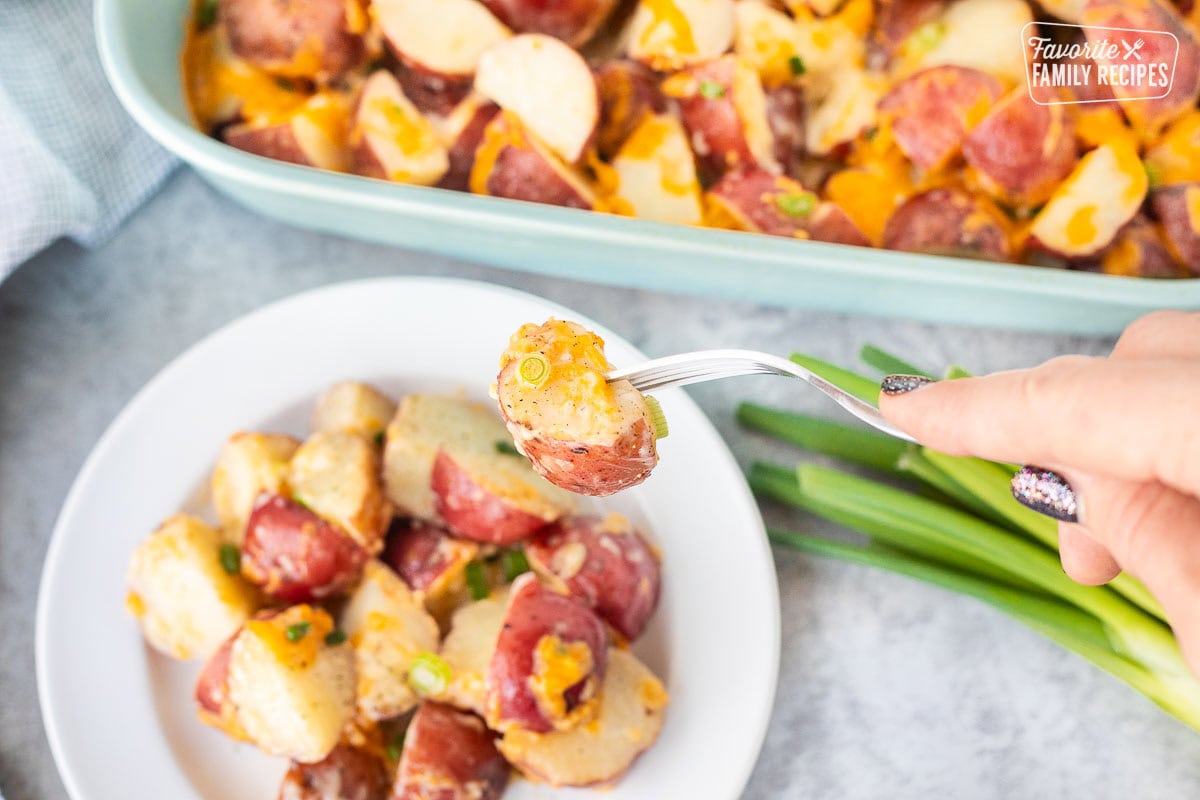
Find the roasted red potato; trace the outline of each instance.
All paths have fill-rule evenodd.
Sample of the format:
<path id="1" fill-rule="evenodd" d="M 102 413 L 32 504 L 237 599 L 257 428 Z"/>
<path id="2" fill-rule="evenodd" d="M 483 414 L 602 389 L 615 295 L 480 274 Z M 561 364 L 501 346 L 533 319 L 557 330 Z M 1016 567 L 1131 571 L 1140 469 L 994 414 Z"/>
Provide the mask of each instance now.
<path id="1" fill-rule="evenodd" d="M 594 191 L 581 173 L 563 162 L 543 144 L 527 132 L 517 116 L 509 112 L 502 112 L 494 117 L 485 128 L 482 141 L 476 151 L 469 182 L 470 189 L 473 193 L 589 210 L 595 207 L 597 201 Z"/>
<path id="2" fill-rule="evenodd" d="M 207 658 L 258 609 L 261 599 L 256 590 L 237 575 L 237 560 L 227 563 L 221 532 L 198 519 L 185 514 L 178 514 L 165 521 L 133 551 L 127 573 L 126 607 L 137 620 L 147 642 L 160 652 L 177 659 Z"/>
<path id="3" fill-rule="evenodd" d="M 715 58 L 728 50 L 733 41 L 735 26 L 735 3 L 731 0 L 640 0 L 629 23 L 627 34 L 627 50 L 631 57 L 659 71 L 678 69 L 690 63 Z"/>
<path id="4" fill-rule="evenodd" d="M 1136 2 L 1107 0 L 1081 0 L 1080 21 L 1090 42 L 1102 40 L 1113 43 L 1115 58 L 1097 58 L 1097 64 L 1114 71 L 1131 69 L 1133 65 L 1125 54 L 1127 46 L 1136 50 L 1139 64 L 1163 63 L 1174 66 L 1173 81 L 1168 74 L 1158 77 L 1165 94 L 1162 98 L 1146 99 L 1149 78 L 1131 82 L 1133 89 L 1121 81 L 1112 81 L 1112 89 L 1127 116 L 1136 124 L 1150 131 L 1156 131 L 1195 107 L 1200 91 L 1200 46 L 1195 33 L 1172 5 L 1162 0 L 1140 0 Z M 1144 35 L 1147 30 L 1159 35 Z"/>
<path id="5" fill-rule="evenodd" d="M 273 598 L 286 602 L 304 602 L 338 595 L 353 585 L 370 555 L 344 531 L 300 504 L 277 495 L 263 494 L 251 514 L 242 546 L 241 569 L 244 576 Z"/>
<path id="6" fill-rule="evenodd" d="M 805 103 L 803 90 L 798 86 L 790 83 L 767 89 L 766 94 L 767 119 L 774 143 L 773 156 L 783 173 L 791 177 L 798 177 L 805 154 L 805 131 L 804 127 Z"/>
<path id="7" fill-rule="evenodd" d="M 510 36 L 510 32 L 479 0 L 371 0 L 372 14 L 390 50 L 409 68 L 421 74 L 457 83 L 472 78 L 482 53 Z"/>
<path id="8" fill-rule="evenodd" d="M 946 4 L 944 10 L 935 18 L 915 29 L 904 43 L 901 62 L 892 69 L 902 72 L 936 66 L 951 65 L 979 70 L 1007 81 L 1009 85 L 1026 83 L 1027 38 L 1037 31 L 1025 27 L 1035 20 L 1028 0 L 957 0 Z"/>
<path id="9" fill-rule="evenodd" d="M 513 582 L 504 618 L 486 676 L 486 717 L 489 727 L 499 731 L 524 730 L 541 733 L 568 729 L 586 723 L 594 717 L 600 702 L 599 694 L 607 663 L 607 635 L 603 624 L 593 611 L 580 601 L 543 586 L 534 574 L 526 573 Z"/>
<path id="10" fill-rule="evenodd" d="M 319 397 L 313 415 L 311 427 L 314 432 L 349 433 L 361 436 L 369 441 L 382 444 L 386 427 L 394 415 L 397 404 L 384 393 L 375 387 L 362 382 L 346 381 L 334 385 Z"/>
<path id="11" fill-rule="evenodd" d="M 507 589 L 492 592 L 487 598 L 461 606 L 453 612 L 449 630 L 443 641 L 440 656 L 450 670 L 450 679 L 444 691 L 433 698 L 482 716 L 486 714 L 486 693 L 485 680 L 506 614 L 508 603 L 508 593 Z"/>
<path id="12" fill-rule="evenodd" d="M 1096 254 L 1113 241 L 1120 229 L 1137 213 L 1147 194 L 1148 178 L 1144 167 L 1132 145 L 1120 140 L 1096 148 L 1083 157 L 1070 175 L 1058 187 L 1034 220 L 1030 230 L 1031 246 L 1068 259 L 1086 257 Z"/>
<path id="13" fill-rule="evenodd" d="M 294 500 L 330 522 L 346 533 L 368 554 L 377 554 L 383 547 L 383 537 L 392 515 L 392 510 L 384 495 L 379 475 L 380 467 L 379 453 L 371 442 L 358 435 L 342 432 L 318 431 L 302 444 L 292 456 L 287 475 L 287 484 Z"/>
<path id="14" fill-rule="evenodd" d="M 347 171 L 350 156 L 345 145 L 349 122 L 348 110 L 340 98 L 330 93 L 319 93 L 290 113 L 281 121 L 255 121 L 231 125 L 222 129 L 221 137 L 224 142 L 235 148 L 260 156 L 290 163 L 334 171 Z"/>
<path id="15" fill-rule="evenodd" d="M 442 120 L 443 135 L 447 143 L 448 159 L 448 168 L 438 187 L 460 191 L 469 191 L 471 173 L 478 149 L 483 140 L 486 127 L 499 111 L 499 107 L 479 94 L 469 94 Z"/>
<path id="16" fill-rule="evenodd" d="M 878 114 L 877 105 L 883 93 L 883 83 L 878 75 L 857 67 L 848 67 L 835 70 L 827 79 L 830 85 L 825 94 L 808 105 L 805 121 L 806 151 L 812 155 L 838 158 L 846 155 L 852 143 L 877 123 Z"/>
<path id="17" fill-rule="evenodd" d="M 512 437 L 492 410 L 461 398 L 433 395 L 409 395 L 402 399 L 396 416 L 388 429 L 384 474 L 387 493 L 402 513 L 437 524 L 447 523 L 438 509 L 450 511 L 459 527 L 448 526 L 457 535 L 494 541 L 493 521 L 498 525 L 503 539 L 526 535 L 570 512 L 574 504 L 569 495 L 540 478 L 526 460 L 510 453 Z M 439 460 L 442 474 L 435 477 Z"/>
<path id="18" fill-rule="evenodd" d="M 392 796 L 393 800 L 499 800 L 509 780 L 510 768 L 496 748 L 494 735 L 477 716 L 435 702 L 425 702 L 418 710 L 407 730 Z"/>
<path id="19" fill-rule="evenodd" d="M 617 0 L 481 0 L 491 11 L 511 29 L 520 33 L 535 33 L 546 34 L 562 40 L 572 47 L 578 48 L 593 37 L 617 5 Z"/>
<path id="20" fill-rule="evenodd" d="M 774 156 L 776 145 L 768 115 L 767 99 L 757 73 L 736 56 L 729 55 L 694 64 L 664 81 L 663 90 L 678 103 L 681 120 L 688 132 L 704 176 L 716 178 L 733 168 L 755 166 L 777 172 L 781 169 Z"/>
<path id="21" fill-rule="evenodd" d="M 1017 205 L 1035 205 L 1048 199 L 1058 185 L 1071 171 L 1077 161 L 1074 122 L 1062 105 L 1041 105 L 1033 101 L 1026 87 L 1018 87 L 998 104 L 970 131 L 962 145 L 963 154 L 979 182 L 993 197 Z"/>
<path id="22" fill-rule="evenodd" d="M 300 763 L 314 763 L 323 760 L 336 746 L 347 723 L 352 719 L 355 705 L 355 665 L 351 646 L 326 640 L 333 629 L 333 621 L 326 611 L 303 604 L 275 612 L 266 612 L 247 622 L 210 660 L 202 672 L 195 692 L 201 720 L 239 739 L 250 741 L 269 754 L 286 756 Z"/>
<path id="23" fill-rule="evenodd" d="M 834 202 L 822 201 L 806 222 L 805 230 L 809 238 L 816 241 L 857 246 L 871 246 L 870 240 L 843 208 Z"/>
<path id="24" fill-rule="evenodd" d="M 454 537 L 445 530 L 422 520 L 397 518 L 389 530 L 386 547 L 381 557 L 414 591 L 423 592 L 428 598 L 454 590 L 461 582 L 464 566 L 478 555 L 479 547 L 475 542 Z"/>
<path id="25" fill-rule="evenodd" d="M 277 75 L 326 82 L 340 76 L 360 63 L 364 53 L 363 34 L 367 23 L 366 14 L 356 0 L 311 0 L 301 3 L 272 0 L 218 0 L 218 16 L 226 31 L 232 51 L 245 61 Z"/>
<path id="26" fill-rule="evenodd" d="M 1105 274 L 1149 278 L 1179 278 L 1188 276 L 1188 271 L 1176 260 L 1164 239 L 1162 228 L 1140 214 L 1121 230 L 1114 242 L 1101 253 L 1095 267 Z"/>
<path id="27" fill-rule="evenodd" d="M 1157 187 L 1200 182 L 1200 109 L 1189 113 L 1172 124 L 1152 144 L 1147 150 L 1144 159 L 1148 169 L 1154 173 Z"/>
<path id="28" fill-rule="evenodd" d="M 947 0 L 876 0 L 876 18 L 873 30 L 872 44 L 886 61 L 897 55 L 913 33 L 926 24 L 934 23 L 941 15 L 947 4 Z"/>
<path id="29" fill-rule="evenodd" d="M 610 367 L 603 350 L 604 340 L 575 323 L 551 319 L 541 325 L 525 324 L 512 336 L 502 359 L 495 392 L 502 415 L 518 448 L 549 481 L 569 491 L 592 496 L 605 496 L 645 481 L 658 461 L 656 440 L 659 433 L 653 412 L 645 397 L 626 381 L 610 383 L 604 378 Z"/>
<path id="30" fill-rule="evenodd" d="M 221 450 L 209 485 L 214 506 L 226 540 L 240 546 L 244 535 L 248 519 L 259 495 L 264 493 L 277 494 L 282 493 L 290 459 L 300 445 L 299 441 L 291 436 L 241 432 L 230 437 Z"/>
<path id="31" fill-rule="evenodd" d="M 568 730 L 541 734 L 522 730 L 513 730 L 506 733 L 499 746 L 505 757 L 525 775 L 534 780 L 557 786 L 592 786 L 610 784 L 626 773 L 638 756 L 652 745 L 661 730 L 669 695 L 660 681 L 628 651 L 611 647 L 597 716 L 592 722 Z"/>
<path id="32" fill-rule="evenodd" d="M 567 163 L 579 163 L 592 142 L 599 119 L 600 107 L 596 81 L 589 66 L 580 54 L 559 40 L 543 34 L 521 34 L 494 46 L 481 55 L 474 85 L 476 91 L 517 116 L 528 131 Z"/>
<path id="33" fill-rule="evenodd" d="M 658 603 L 661 581 L 661 564 L 657 552 L 625 518 L 614 513 L 605 517 L 583 516 L 564 519 L 538 533 L 524 548 L 533 568 L 567 593 L 585 602 L 628 641 L 636 640 L 643 632 Z"/>
<path id="34" fill-rule="evenodd" d="M 702 219 L 701 193 L 692 150 L 682 125 L 671 115 L 651 115 L 643 118 L 643 122 L 629 137 L 612 162 L 612 173 L 615 179 L 609 201 L 619 205 L 620 211 L 641 218 L 684 224 L 699 224 Z"/>
<path id="35" fill-rule="evenodd" d="M 792 179 L 760 169 L 750 168 L 731 171 L 709 189 L 706 195 L 709 222 L 733 229 L 789 237 L 807 238 L 806 222 L 820 204 L 817 196 Z"/>
<path id="36" fill-rule="evenodd" d="M 389 800 L 391 782 L 386 764 L 378 757 L 362 749 L 345 744 L 339 744 L 321 761 L 311 764 L 293 762 L 283 780 L 277 800 Z"/>
<path id="37" fill-rule="evenodd" d="M 624 59 L 605 60 L 593 69 L 600 103 L 600 114 L 595 142 L 598 154 L 605 159 L 613 158 L 626 141 L 648 116 L 664 113 L 667 109 L 666 99 L 659 87 L 659 79 L 651 70 L 636 62 Z"/>
<path id="38" fill-rule="evenodd" d="M 888 249 L 943 255 L 956 255 L 1002 261 L 1012 257 L 1007 221 L 1002 212 L 987 200 L 956 189 L 945 188 L 926 191 L 907 199 L 889 218 L 883 235 L 883 246 Z"/>
<path id="39" fill-rule="evenodd" d="M 1166 238 L 1177 259 L 1188 268 L 1192 274 L 1200 275 L 1200 182 L 1171 186 L 1155 190 L 1151 196 L 1152 207 L 1162 226 Z"/>
<path id="40" fill-rule="evenodd" d="M 396 78 L 385 70 L 377 70 L 364 82 L 359 98 L 349 139 L 351 150 L 352 171 L 357 174 L 379 179 L 422 185 L 436 185 L 449 169 L 448 152 L 437 131 L 408 98 Z"/>
<path id="41" fill-rule="evenodd" d="M 882 119 L 890 123 L 896 143 L 908 158 L 924 170 L 936 170 L 945 166 L 956 156 L 967 133 L 980 122 L 1004 91 L 1001 82 L 987 73 L 957 66 L 942 66 L 923 70 L 899 82 L 880 100 L 879 109 Z"/>

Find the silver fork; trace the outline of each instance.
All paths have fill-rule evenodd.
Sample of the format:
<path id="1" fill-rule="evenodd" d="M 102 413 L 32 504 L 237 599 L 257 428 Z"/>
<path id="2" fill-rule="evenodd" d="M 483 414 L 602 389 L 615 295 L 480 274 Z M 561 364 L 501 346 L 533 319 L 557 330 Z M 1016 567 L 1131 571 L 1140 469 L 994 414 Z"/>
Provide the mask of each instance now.
<path id="1" fill-rule="evenodd" d="M 910 442 L 914 439 L 888 422 L 874 406 L 848 393 L 808 370 L 788 360 L 769 354 L 748 350 L 724 349 L 679 354 L 651 360 L 634 366 L 612 371 L 607 376 L 608 381 L 628 380 L 637 389 L 644 392 L 744 375 L 759 374 L 781 375 L 800 379 L 820 390 L 853 415 L 875 428 L 894 437 Z"/>

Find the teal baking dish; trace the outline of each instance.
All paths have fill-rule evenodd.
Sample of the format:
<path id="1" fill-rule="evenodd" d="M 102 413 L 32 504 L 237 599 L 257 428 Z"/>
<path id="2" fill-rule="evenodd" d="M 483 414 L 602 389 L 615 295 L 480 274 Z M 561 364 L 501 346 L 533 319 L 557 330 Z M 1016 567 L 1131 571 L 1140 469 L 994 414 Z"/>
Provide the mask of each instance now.
<path id="1" fill-rule="evenodd" d="M 99 50 L 106 74 L 122 104 L 142 127 L 224 193 L 263 215 L 307 228 L 517 269 L 600 283 L 844 312 L 904 317 L 925 321 L 1018 329 L 1099 334 L 1113 334 L 1138 315 L 1157 308 L 1200 309 L 1200 280 L 1156 281 L 902 253 L 659 223 L 423 187 L 401 185 L 285 164 L 238 151 L 200 133 L 188 123 L 177 65 L 188 0 L 95 0 L 95 18 Z"/>

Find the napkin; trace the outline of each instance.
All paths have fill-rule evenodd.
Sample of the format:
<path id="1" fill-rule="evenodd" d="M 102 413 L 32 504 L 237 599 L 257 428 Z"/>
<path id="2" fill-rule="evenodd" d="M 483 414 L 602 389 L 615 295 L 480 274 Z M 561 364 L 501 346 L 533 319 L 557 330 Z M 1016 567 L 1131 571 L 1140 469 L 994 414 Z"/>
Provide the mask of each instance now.
<path id="1" fill-rule="evenodd" d="M 87 0 L 0 0 L 0 281 L 33 254 L 60 237 L 68 237 L 85 246 L 99 245 L 156 189 L 175 164 L 174 159 L 138 129 L 118 103 L 102 72 L 92 29 L 92 4 Z"/>

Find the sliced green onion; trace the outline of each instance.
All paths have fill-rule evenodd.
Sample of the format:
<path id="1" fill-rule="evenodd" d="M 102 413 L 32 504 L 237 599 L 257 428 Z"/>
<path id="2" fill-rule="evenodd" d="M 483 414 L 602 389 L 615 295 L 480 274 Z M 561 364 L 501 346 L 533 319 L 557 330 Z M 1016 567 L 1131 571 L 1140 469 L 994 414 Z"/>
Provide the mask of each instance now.
<path id="1" fill-rule="evenodd" d="M 500 440 L 501 441 L 496 441 L 494 446 L 497 453 L 507 455 L 522 456 L 522 454 L 518 448 L 511 442 Z"/>
<path id="2" fill-rule="evenodd" d="M 345 642 L 347 638 L 346 633 L 340 629 L 334 629 L 326 635 L 324 640 L 326 645 L 331 646 L 336 646 Z"/>
<path id="3" fill-rule="evenodd" d="M 386 755 L 389 760 L 398 761 L 402 755 L 404 743 L 406 738 L 405 733 L 401 733 L 393 738 L 386 748 Z"/>
<path id="4" fill-rule="evenodd" d="M 382 446 L 385 444 L 386 436 L 386 430 L 380 430 L 374 435 L 373 439 L 376 446 Z"/>
<path id="5" fill-rule="evenodd" d="M 448 664 L 439 656 L 430 652 L 423 652 L 414 657 L 409 666 L 408 677 L 408 683 L 415 692 L 423 696 L 435 696 L 441 694 L 446 688 L 451 678 L 451 670 Z"/>
<path id="6" fill-rule="evenodd" d="M 658 400 L 650 395 L 644 395 L 644 399 L 646 403 L 649 413 L 651 422 L 654 429 L 656 439 L 663 439 L 668 437 L 669 433 L 669 427 L 664 413 Z"/>
<path id="7" fill-rule="evenodd" d="M 1162 181 L 1162 177 L 1161 172 L 1157 165 L 1148 161 L 1143 161 L 1143 165 L 1147 178 L 1149 188 L 1154 189 L 1161 185 Z"/>
<path id="8" fill-rule="evenodd" d="M 526 384 L 533 388 L 537 388 L 544 384 L 549 377 L 551 370 L 551 365 L 547 358 L 540 353 L 531 353 L 522 357 L 518 364 L 517 371 L 519 378 Z"/>
<path id="9" fill-rule="evenodd" d="M 220 545 L 219 554 L 219 558 L 221 566 L 226 573 L 232 575 L 240 574 L 241 553 L 240 549 L 235 545 L 229 543 Z"/>
<path id="10" fill-rule="evenodd" d="M 204 30 L 216 23 L 218 14 L 218 0 L 200 0 L 197 6 L 196 15 L 196 24 L 200 30 Z"/>
<path id="11" fill-rule="evenodd" d="M 701 80 L 699 87 L 699 92 L 702 97 L 709 99 L 717 99 L 722 98 L 725 94 L 725 87 L 719 82 L 712 80 Z"/>
<path id="12" fill-rule="evenodd" d="M 946 32 L 946 26 L 943 21 L 938 20 L 928 22 L 920 26 L 910 35 L 908 42 L 915 52 L 919 54 L 928 52 L 935 48 L 942 40 Z"/>
<path id="13" fill-rule="evenodd" d="M 788 63 L 791 74 L 795 77 L 802 76 L 807 71 L 803 59 L 798 55 L 794 55 L 789 58 Z"/>
<path id="14" fill-rule="evenodd" d="M 869 428 L 837 422 L 818 417 L 768 408 L 752 403 L 741 403 L 737 410 L 737 420 L 747 427 L 810 450 L 876 469 L 896 472 L 898 458 L 909 448 L 905 442 Z"/>
<path id="15" fill-rule="evenodd" d="M 465 572 L 465 577 L 468 588 L 473 599 L 478 601 L 487 598 L 490 594 L 490 586 L 482 564 L 477 561 L 471 561 L 466 565 Z"/>
<path id="16" fill-rule="evenodd" d="M 303 621 L 288 626 L 285 630 L 285 635 L 288 641 L 295 643 L 300 641 L 307 635 L 311 628 L 311 622 Z"/>
<path id="17" fill-rule="evenodd" d="M 873 405 L 877 405 L 880 388 L 879 382 L 825 361 L 803 354 L 795 353 L 790 356 L 790 360 L 838 387 Z"/>
<path id="18" fill-rule="evenodd" d="M 865 141 L 872 142 L 878 135 L 880 130 L 878 126 L 872 126 L 863 131 L 863 137 Z"/>
<path id="19" fill-rule="evenodd" d="M 944 375 L 944 380 L 951 380 L 974 377 L 972 373 L 968 371 L 960 365 L 952 364 L 946 368 Z"/>
<path id="20" fill-rule="evenodd" d="M 775 201 L 778 208 L 788 216 L 796 218 L 806 217 L 813 212 L 817 204 L 817 199 L 815 194 L 806 191 L 786 193 L 777 195 Z"/>
<path id="21" fill-rule="evenodd" d="M 887 375 L 903 374 L 931 378 L 935 377 L 906 361 L 872 344 L 865 344 L 860 351 L 859 356 L 864 363 Z"/>
<path id="22" fill-rule="evenodd" d="M 530 566 L 527 558 L 522 549 L 518 548 L 503 551 L 502 564 L 504 573 L 505 581 L 510 583 L 523 574 L 530 570 Z"/>

